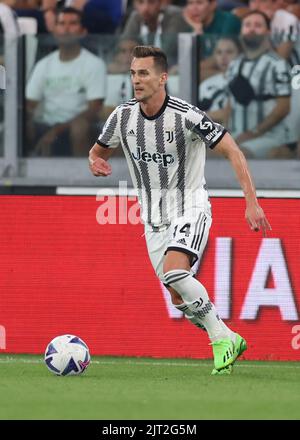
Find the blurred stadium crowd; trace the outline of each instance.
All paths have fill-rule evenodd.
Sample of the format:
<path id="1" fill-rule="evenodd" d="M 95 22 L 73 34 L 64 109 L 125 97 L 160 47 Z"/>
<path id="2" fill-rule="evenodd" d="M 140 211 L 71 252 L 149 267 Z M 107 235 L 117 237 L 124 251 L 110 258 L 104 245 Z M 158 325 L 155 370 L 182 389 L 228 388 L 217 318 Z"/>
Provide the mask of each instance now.
<path id="1" fill-rule="evenodd" d="M 163 48 L 169 59 L 169 70 L 168 94 L 179 95 L 178 52 L 178 33 L 189 33 L 199 36 L 199 48 L 196 62 L 199 71 L 198 106 L 229 129 L 247 156 L 251 158 L 299 158 L 300 153 L 300 2 L 293 0 L 86 0 L 0 0 L 0 31 L 7 39 L 30 33 L 27 52 L 24 88 L 25 141 L 23 155 L 32 157 L 43 156 L 86 156 L 89 148 L 94 142 L 104 121 L 115 107 L 133 96 L 129 73 L 132 48 L 138 44 L 150 44 Z M 2 54 L 4 38 L 0 38 L 0 64 L 6 64 Z"/>

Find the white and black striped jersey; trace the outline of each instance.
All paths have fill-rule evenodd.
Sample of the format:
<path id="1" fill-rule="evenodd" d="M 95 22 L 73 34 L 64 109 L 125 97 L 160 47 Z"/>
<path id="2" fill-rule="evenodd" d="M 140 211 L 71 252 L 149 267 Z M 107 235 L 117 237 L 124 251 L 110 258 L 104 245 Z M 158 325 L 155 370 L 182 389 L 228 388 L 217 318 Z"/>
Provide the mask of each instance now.
<path id="1" fill-rule="evenodd" d="M 255 94 L 252 100 L 246 105 L 239 103 L 239 96 L 235 96 L 229 89 L 229 95 L 232 112 L 229 124 L 230 132 L 234 138 L 245 131 L 255 129 L 272 111 L 276 105 L 276 98 L 281 97 L 289 97 L 291 94 L 291 84 L 290 67 L 287 62 L 273 51 L 268 51 L 254 59 L 247 59 L 244 54 L 231 62 L 226 73 L 227 81 L 230 89 L 230 83 L 240 75 L 247 79 Z M 289 133 L 288 119 L 285 118 L 269 131 L 275 137 L 279 136 L 285 138 L 288 143 Z"/>
<path id="2" fill-rule="evenodd" d="M 198 93 L 198 104 L 200 109 L 206 111 L 213 111 L 218 110 L 224 108 L 228 100 L 227 81 L 223 73 L 219 73 L 208 78 L 201 82 L 199 86 Z"/>
<path id="3" fill-rule="evenodd" d="M 121 143 L 127 161 L 134 186 L 138 189 L 139 199 L 142 210 L 142 220 L 153 225 L 169 224 L 172 219 L 185 215 L 193 207 L 207 207 L 209 204 L 207 192 L 204 188 L 205 184 L 204 171 L 206 152 L 206 146 L 213 148 L 222 138 L 226 131 L 222 126 L 210 120 L 206 114 L 182 100 L 167 95 L 163 105 L 157 114 L 151 117 L 146 116 L 137 101 L 133 99 L 124 104 L 117 107 L 107 120 L 97 142 L 103 147 L 116 148 Z"/>
<path id="4" fill-rule="evenodd" d="M 293 48 L 288 61 L 292 69 L 295 66 L 299 66 L 300 64 L 300 36 L 299 34 L 297 41 L 294 43 Z"/>
<path id="5" fill-rule="evenodd" d="M 271 24 L 271 38 L 272 44 L 276 47 L 285 42 L 295 42 L 299 36 L 300 28 L 300 22 L 297 17 L 293 14 L 283 9 L 281 9 L 276 11 L 272 19 Z"/>

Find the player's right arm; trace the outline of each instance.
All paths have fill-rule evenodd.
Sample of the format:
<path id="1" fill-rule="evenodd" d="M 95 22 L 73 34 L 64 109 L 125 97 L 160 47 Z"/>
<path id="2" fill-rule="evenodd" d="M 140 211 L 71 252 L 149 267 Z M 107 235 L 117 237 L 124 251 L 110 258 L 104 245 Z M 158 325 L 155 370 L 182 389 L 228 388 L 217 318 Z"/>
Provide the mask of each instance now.
<path id="1" fill-rule="evenodd" d="M 113 153 L 113 149 L 103 147 L 97 143 L 95 143 L 89 152 L 89 167 L 94 176 L 101 176 L 105 177 L 110 175 L 112 171 L 111 169 L 111 165 L 107 162 L 109 158 Z"/>
<path id="2" fill-rule="evenodd" d="M 107 120 L 99 137 L 97 141 L 93 146 L 89 152 L 89 167 L 94 176 L 101 176 L 106 177 L 110 175 L 112 171 L 111 166 L 108 162 L 108 158 L 109 159 L 113 153 L 115 148 L 119 146 L 121 137 L 119 128 L 118 113 L 118 106 L 111 114 Z"/>

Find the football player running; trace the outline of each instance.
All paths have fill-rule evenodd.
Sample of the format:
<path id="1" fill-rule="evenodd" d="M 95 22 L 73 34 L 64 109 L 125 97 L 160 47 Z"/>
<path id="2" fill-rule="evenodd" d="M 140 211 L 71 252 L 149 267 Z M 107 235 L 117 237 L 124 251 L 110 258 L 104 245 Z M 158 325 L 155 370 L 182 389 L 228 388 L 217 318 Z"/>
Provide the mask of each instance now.
<path id="1" fill-rule="evenodd" d="M 131 66 L 131 77 L 135 98 L 117 107 L 109 117 L 97 141 L 89 152 L 90 171 L 96 176 L 109 176 L 112 170 L 108 160 L 115 148 L 121 144 L 126 158 L 133 183 L 137 189 L 142 210 L 142 217 L 145 227 L 145 234 L 149 257 L 157 275 L 169 290 L 174 306 L 181 310 L 193 324 L 206 330 L 212 346 L 214 361 L 213 375 L 230 374 L 233 370 L 233 365 L 236 360 L 247 348 L 245 339 L 229 328 L 220 318 L 214 305 L 210 300 L 204 285 L 194 277 L 196 264 L 200 260 L 207 242 L 211 221 L 211 207 L 205 184 L 204 171 L 206 148 L 211 148 L 229 159 L 245 196 L 246 206 L 245 217 L 251 230 L 256 231 L 262 230 L 263 237 L 271 227 L 257 199 L 255 188 L 245 157 L 231 136 L 222 125 L 214 122 L 201 110 L 178 98 L 168 96 L 166 89 L 168 74 L 167 58 L 163 51 L 151 46 L 138 46 L 134 48 Z"/>

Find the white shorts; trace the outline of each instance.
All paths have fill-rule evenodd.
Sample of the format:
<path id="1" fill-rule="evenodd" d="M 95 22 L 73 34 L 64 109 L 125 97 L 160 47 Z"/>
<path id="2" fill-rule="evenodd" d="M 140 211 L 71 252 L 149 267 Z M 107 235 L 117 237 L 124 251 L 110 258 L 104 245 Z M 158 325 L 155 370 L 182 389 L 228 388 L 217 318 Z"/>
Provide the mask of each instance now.
<path id="1" fill-rule="evenodd" d="M 158 277 L 164 282 L 163 265 L 166 252 L 170 250 L 180 251 L 189 255 L 192 257 L 191 269 L 193 273 L 197 272 L 201 258 L 207 242 L 212 221 L 210 209 L 206 210 L 198 210 L 198 212 L 189 218 L 187 215 L 180 217 L 171 222 L 170 226 L 164 225 L 153 230 L 151 225 L 145 223 L 145 235 L 148 252 L 152 265 Z"/>

